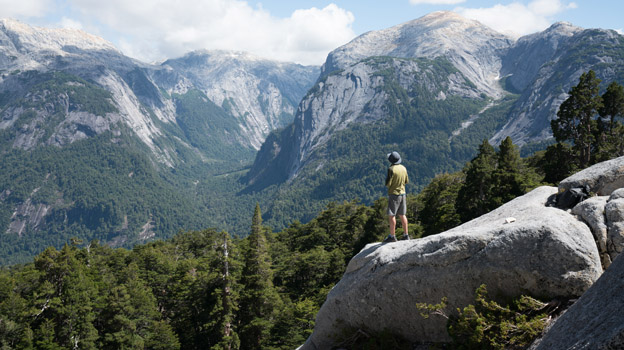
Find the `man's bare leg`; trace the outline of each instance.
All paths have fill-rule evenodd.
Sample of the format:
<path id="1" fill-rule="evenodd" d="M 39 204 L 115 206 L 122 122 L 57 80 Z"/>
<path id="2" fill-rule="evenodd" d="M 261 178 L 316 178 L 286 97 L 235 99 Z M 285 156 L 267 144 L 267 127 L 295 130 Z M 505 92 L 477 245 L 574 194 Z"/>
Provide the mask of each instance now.
<path id="1" fill-rule="evenodd" d="M 408 221 L 406 215 L 399 215 L 402 224 L 403 230 L 405 235 L 408 235 Z M 396 220 L 395 221 L 396 223 Z M 392 233 L 392 230 L 391 231 Z"/>
<path id="2" fill-rule="evenodd" d="M 390 233 L 391 236 L 395 236 L 396 223 L 396 219 L 395 216 L 388 216 L 389 219 Z"/>

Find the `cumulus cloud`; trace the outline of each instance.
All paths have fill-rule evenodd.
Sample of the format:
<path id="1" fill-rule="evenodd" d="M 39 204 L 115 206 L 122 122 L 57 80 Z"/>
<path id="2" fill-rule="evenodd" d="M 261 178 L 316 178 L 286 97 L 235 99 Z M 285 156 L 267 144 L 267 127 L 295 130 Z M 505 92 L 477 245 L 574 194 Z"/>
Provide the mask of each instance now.
<path id="1" fill-rule="evenodd" d="M 352 39 L 355 35 L 351 26 L 354 20 L 353 14 L 333 4 L 321 9 L 315 8 L 294 11 L 289 18 L 276 18 L 260 7 L 252 8 L 245 1 L 231 0 L 209 0 L 205 1 L 181 0 L 173 2 L 169 0 L 67 0 L 83 17 L 98 21 L 108 30 L 117 34 L 117 44 L 125 54 L 147 61 L 155 61 L 180 56 L 190 51 L 200 49 L 219 49 L 247 51 L 263 57 L 306 64 L 322 64 L 328 52 Z"/>
<path id="2" fill-rule="evenodd" d="M 414 5 L 424 4 L 437 5 L 450 5 L 462 3 L 466 1 L 467 0 L 410 0 L 410 3 Z"/>
<path id="3" fill-rule="evenodd" d="M 47 14 L 53 6 L 53 0 L 0 0 L 0 18 L 18 18 L 41 17 Z"/>
<path id="4" fill-rule="evenodd" d="M 492 7 L 486 8 L 458 8 L 454 10 L 466 18 L 474 19 L 483 23 L 500 32 L 517 36 L 525 35 L 546 29 L 553 22 L 551 17 L 564 11 L 569 9 L 573 9 L 577 7 L 576 3 L 572 2 L 566 4 L 559 0 L 534 0 L 525 5 L 519 2 L 514 2 L 507 5 L 498 4 Z"/>

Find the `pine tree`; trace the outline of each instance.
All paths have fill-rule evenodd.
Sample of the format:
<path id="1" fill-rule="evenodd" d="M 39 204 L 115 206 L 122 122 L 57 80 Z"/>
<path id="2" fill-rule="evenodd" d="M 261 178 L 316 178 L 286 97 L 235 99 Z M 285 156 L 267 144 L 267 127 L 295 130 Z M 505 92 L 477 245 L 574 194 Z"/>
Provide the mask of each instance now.
<path id="1" fill-rule="evenodd" d="M 251 233 L 247 238 L 248 245 L 244 255 L 244 266 L 241 279 L 243 288 L 240 303 L 240 328 L 239 333 L 242 349 L 262 349 L 264 344 L 269 340 L 270 331 L 280 306 L 280 298 L 273 285 L 273 274 L 271 268 L 271 260 L 261 216 L 260 207 L 256 203 L 251 229 Z"/>
<path id="2" fill-rule="evenodd" d="M 42 273 L 44 280 L 43 287 L 46 301 L 42 307 L 39 315 L 48 319 L 58 327 L 55 335 L 52 339 L 59 345 L 69 349 L 95 349 L 98 335 L 93 323 L 96 317 L 93 303 L 97 294 L 96 286 L 85 271 L 86 265 L 77 259 L 76 255 L 77 247 L 65 245 L 60 252 L 50 247 L 35 259 L 35 266 Z M 51 328 L 46 328 L 47 333 Z M 46 338 L 50 334 L 46 333 Z"/>
<path id="3" fill-rule="evenodd" d="M 214 264 L 215 268 L 220 272 L 212 292 L 211 300 L 216 300 L 215 304 L 212 309 L 209 317 L 210 321 L 207 326 L 215 336 L 217 345 L 212 348 L 216 349 L 229 350 L 239 348 L 240 342 L 235 327 L 235 314 L 238 309 L 237 300 L 237 293 L 236 278 L 233 273 L 235 268 L 232 253 L 234 248 L 228 232 L 221 232 L 219 239 L 219 243 Z"/>
<path id="4" fill-rule="evenodd" d="M 435 234 L 439 233 L 454 227 L 461 223 L 456 207 L 458 193 L 464 181 L 464 175 L 460 172 L 452 174 L 441 174 L 436 176 L 416 198 L 419 203 L 420 209 L 418 213 L 418 218 L 424 229 L 424 236 Z"/>
<path id="5" fill-rule="evenodd" d="M 458 192 L 456 208 L 462 222 L 465 222 L 482 215 L 490 211 L 495 208 L 491 201 L 494 183 L 493 179 L 495 170 L 497 166 L 496 152 L 494 148 L 486 139 L 482 143 L 479 147 L 479 151 L 476 157 L 464 168 L 465 178 L 465 183 Z"/>
<path id="6" fill-rule="evenodd" d="M 551 121 L 551 126 L 555 139 L 559 142 L 570 141 L 576 154 L 580 168 L 584 168 L 591 165 L 592 155 L 592 149 L 595 144 L 595 140 L 597 125 L 596 117 L 599 110 L 603 107 L 602 98 L 599 94 L 599 85 L 601 80 L 597 78 L 593 70 L 581 75 L 578 85 L 574 86 L 569 92 L 569 96 L 561 105 L 557 114 L 558 118 Z"/>
<path id="7" fill-rule="evenodd" d="M 603 106 L 599 111 L 600 117 L 598 125 L 599 135 L 596 136 L 597 142 L 597 150 L 596 161 L 602 161 L 624 155 L 624 126 L 620 121 L 624 116 L 624 86 L 620 85 L 616 82 L 612 82 L 607 88 L 606 92 L 602 96 Z"/>
<path id="8" fill-rule="evenodd" d="M 523 166 L 519 151 L 512 141 L 510 137 L 506 137 L 501 143 L 499 147 L 499 151 L 497 155 L 497 167 L 494 172 L 493 181 L 494 186 L 491 195 L 490 201 L 493 209 L 525 193 L 525 187 L 523 174 L 522 170 Z"/>
<path id="9" fill-rule="evenodd" d="M 573 174 L 578 169 L 577 162 L 570 160 L 574 158 L 574 153 L 571 146 L 569 144 L 560 142 L 553 145 L 548 146 L 541 161 L 540 161 L 539 165 L 542 169 L 544 173 L 544 181 L 551 184 L 556 184 L 560 181 Z"/>

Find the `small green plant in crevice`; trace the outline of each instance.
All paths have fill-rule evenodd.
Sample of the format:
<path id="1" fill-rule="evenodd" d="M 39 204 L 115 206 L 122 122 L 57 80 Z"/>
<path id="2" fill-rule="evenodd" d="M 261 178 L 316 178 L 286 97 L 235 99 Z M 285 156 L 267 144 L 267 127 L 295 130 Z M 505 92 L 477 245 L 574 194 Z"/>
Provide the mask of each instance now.
<path id="1" fill-rule="evenodd" d="M 503 306 L 492 300 L 487 300 L 487 290 L 485 284 L 476 289 L 475 302 L 461 309 L 457 308 L 457 315 L 448 315 L 444 310 L 447 305 L 447 299 L 443 298 L 439 304 L 418 303 L 417 307 L 422 311 L 420 315 L 427 319 L 430 315 L 438 315 L 447 318 L 447 330 L 452 340 L 451 349 L 465 350 L 490 349 L 504 350 L 517 349 L 526 349 L 543 331 L 550 319 L 547 310 L 550 305 L 528 296 L 523 295 L 512 301 L 508 306 Z"/>

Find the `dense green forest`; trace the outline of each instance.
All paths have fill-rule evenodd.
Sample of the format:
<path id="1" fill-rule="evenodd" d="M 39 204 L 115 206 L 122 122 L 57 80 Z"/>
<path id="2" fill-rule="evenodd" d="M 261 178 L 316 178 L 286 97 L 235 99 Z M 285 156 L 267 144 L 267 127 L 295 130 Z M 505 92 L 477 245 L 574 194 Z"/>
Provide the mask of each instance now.
<path id="1" fill-rule="evenodd" d="M 155 122 L 173 138 L 155 137 L 155 148 L 171 152 L 169 161 L 178 162 L 173 168 L 154 160 L 154 152 L 135 137 L 133 132 L 122 122 L 111 124 L 106 131 L 94 131 L 91 126 L 79 124 L 75 127 L 85 136 L 71 141 L 53 136 L 72 113 L 89 113 L 97 117 L 117 112 L 110 93 L 94 83 L 68 73 L 27 71 L 14 76 L 21 90 L 0 96 L 0 111 L 16 119 L 11 126 L 0 130 L 0 227 L 4 228 L 0 240 L 0 265 L 26 262 L 49 246 L 61 247 L 73 237 L 89 241 L 95 238 L 114 246 L 130 247 L 155 237 L 167 238 L 179 231 L 215 226 L 232 231 L 239 218 L 222 204 L 239 185 L 226 174 L 239 172 L 252 158 L 254 152 L 234 143 L 236 123 L 227 114 L 198 91 L 190 91 L 186 94 L 171 96 L 177 108 L 178 124 L 165 123 L 154 117 Z M 30 138 L 34 141 L 25 147 L 14 146 Z M 253 203 L 242 209 L 248 213 L 253 213 Z M 234 185 L 233 191 L 223 190 Z M 184 144 L 178 140 L 187 140 L 190 144 Z"/>

